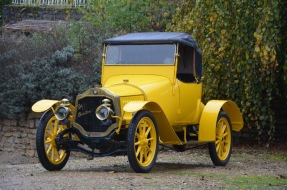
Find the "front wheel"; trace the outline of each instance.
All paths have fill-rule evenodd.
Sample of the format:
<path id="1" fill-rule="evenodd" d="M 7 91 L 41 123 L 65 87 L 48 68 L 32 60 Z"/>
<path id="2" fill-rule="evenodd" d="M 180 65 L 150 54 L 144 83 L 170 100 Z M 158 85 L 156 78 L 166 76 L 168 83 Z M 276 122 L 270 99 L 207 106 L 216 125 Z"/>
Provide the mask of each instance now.
<path id="1" fill-rule="evenodd" d="M 151 112 L 147 111 L 148 110 L 144 110 L 138 112 L 133 118 L 128 129 L 127 140 L 127 153 L 129 162 L 132 168 L 136 172 L 141 173 L 145 173 L 149 172 L 155 163 L 157 157 L 159 144 L 158 131 L 156 122 L 154 117 Z"/>
<path id="2" fill-rule="evenodd" d="M 50 171 L 61 170 L 66 164 L 68 160 L 70 155 L 69 151 L 57 148 L 56 144 L 55 139 L 60 132 L 67 128 L 67 126 L 65 125 L 60 125 L 59 122 L 51 110 L 48 110 L 41 118 L 37 129 L 36 138 L 36 148 L 37 152 L 40 162 L 44 168 Z"/>
<path id="3" fill-rule="evenodd" d="M 230 120 L 228 116 L 225 112 L 221 111 L 220 111 L 218 115 L 216 127 L 216 138 L 215 142 L 211 143 L 209 143 L 209 153 L 212 161 L 215 166 L 225 166 L 228 162 L 230 158 L 232 150 L 232 128 Z"/>

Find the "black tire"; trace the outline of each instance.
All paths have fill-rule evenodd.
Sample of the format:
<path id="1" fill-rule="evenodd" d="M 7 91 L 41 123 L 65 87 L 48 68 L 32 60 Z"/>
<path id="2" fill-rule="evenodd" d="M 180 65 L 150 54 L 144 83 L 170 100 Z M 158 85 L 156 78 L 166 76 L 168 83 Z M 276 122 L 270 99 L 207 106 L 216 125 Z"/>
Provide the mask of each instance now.
<path id="1" fill-rule="evenodd" d="M 233 143 L 232 136 L 232 126 L 230 120 L 228 116 L 225 112 L 221 111 L 220 111 L 218 115 L 216 127 L 216 138 L 215 142 L 209 143 L 209 151 L 210 157 L 212 161 L 215 166 L 225 166 L 229 161 L 232 151 L 232 141 Z"/>
<path id="2" fill-rule="evenodd" d="M 43 167 L 47 170 L 52 171 L 61 170 L 66 164 L 68 160 L 70 155 L 70 151 L 67 150 L 57 149 L 55 142 L 55 138 L 59 132 L 66 128 L 68 126 L 62 125 L 58 125 L 58 121 L 51 110 L 48 110 L 48 111 L 44 113 L 39 122 L 36 135 L 36 148 L 39 160 Z"/>
<path id="3" fill-rule="evenodd" d="M 152 168 L 156 161 L 157 156 L 159 147 L 159 142 L 158 131 L 156 121 L 152 113 L 146 110 L 143 110 L 136 113 L 132 119 L 130 125 L 128 129 L 127 138 L 127 153 L 129 162 L 133 170 L 138 173 L 148 173 Z"/>

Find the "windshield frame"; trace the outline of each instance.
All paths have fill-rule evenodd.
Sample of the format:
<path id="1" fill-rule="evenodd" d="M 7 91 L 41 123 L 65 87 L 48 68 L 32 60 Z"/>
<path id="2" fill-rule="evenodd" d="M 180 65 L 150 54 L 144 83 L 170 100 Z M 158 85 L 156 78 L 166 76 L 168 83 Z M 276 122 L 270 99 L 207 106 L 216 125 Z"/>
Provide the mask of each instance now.
<path id="1" fill-rule="evenodd" d="M 155 65 L 160 66 L 169 65 L 175 65 L 176 56 L 177 52 L 177 44 L 175 43 L 138 43 L 134 44 L 107 44 L 105 45 L 103 57 L 105 58 L 104 65 L 107 66 L 141 66 L 146 65 L 150 66 Z M 173 53 L 169 55 L 170 54 L 165 54 L 169 56 L 165 58 L 169 60 L 165 62 L 151 63 L 131 63 L 125 62 L 111 63 L 107 63 L 107 61 L 109 58 L 108 51 L 110 46 L 127 46 L 125 47 L 131 46 L 135 46 L 133 47 L 140 46 L 138 47 L 145 46 L 158 46 L 159 49 L 159 46 L 163 46 L 165 45 L 170 46 L 171 44 Z M 156 53 L 152 55 L 148 54 L 144 56 L 147 57 L 149 56 L 147 55 L 151 55 L 148 57 L 152 57 L 159 53 Z M 126 57 L 127 55 L 130 56 L 131 54 L 131 53 L 127 51 L 126 53 Z M 163 56 L 162 58 L 164 58 Z"/>

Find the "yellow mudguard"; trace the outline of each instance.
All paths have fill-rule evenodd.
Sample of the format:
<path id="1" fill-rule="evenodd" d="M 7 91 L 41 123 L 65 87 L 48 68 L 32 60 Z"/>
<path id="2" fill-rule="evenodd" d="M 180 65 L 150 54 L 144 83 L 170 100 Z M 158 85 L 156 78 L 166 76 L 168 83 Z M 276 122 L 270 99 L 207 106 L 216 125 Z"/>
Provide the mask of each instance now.
<path id="1" fill-rule="evenodd" d="M 213 100 L 208 102 L 204 108 L 200 119 L 198 140 L 204 142 L 208 142 L 215 141 L 217 119 L 219 112 L 221 109 L 225 112 L 226 112 L 230 119 L 232 126 L 232 130 L 238 132 L 243 128 L 243 119 L 239 109 L 236 104 L 232 101 L 226 100 Z"/>
<path id="2" fill-rule="evenodd" d="M 32 111 L 37 112 L 43 112 L 47 110 L 55 104 L 59 102 L 58 100 L 53 100 L 43 99 L 45 100 L 41 100 L 35 103 L 32 107 Z"/>
<path id="3" fill-rule="evenodd" d="M 160 107 L 160 106 L 155 103 L 156 102 L 146 101 L 142 101 L 140 102 L 130 102 L 125 105 L 123 109 L 124 109 L 125 112 L 136 112 L 142 109 L 145 109 L 151 111 L 151 112 L 154 116 L 157 122 L 158 129 L 161 143 L 166 144 L 182 144 L 181 140 L 180 140 L 172 127 L 168 121 L 164 113 Z"/>

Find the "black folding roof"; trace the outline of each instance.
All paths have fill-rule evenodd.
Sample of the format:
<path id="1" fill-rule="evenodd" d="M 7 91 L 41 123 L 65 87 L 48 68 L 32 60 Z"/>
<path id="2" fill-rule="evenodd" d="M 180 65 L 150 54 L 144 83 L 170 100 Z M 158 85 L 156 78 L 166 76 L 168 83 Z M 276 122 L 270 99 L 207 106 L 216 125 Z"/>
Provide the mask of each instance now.
<path id="1" fill-rule="evenodd" d="M 103 44 L 133 44 L 138 43 L 142 44 L 149 43 L 180 43 L 194 48 L 199 52 L 201 52 L 197 46 L 197 45 L 194 39 L 189 35 L 185 33 L 173 32 L 142 32 L 140 33 L 131 33 L 124 35 L 104 40 Z"/>
<path id="2" fill-rule="evenodd" d="M 198 77 L 200 81 L 201 80 L 202 68 L 202 53 L 200 49 L 198 47 L 195 40 L 189 35 L 185 33 L 173 32 L 143 32 L 139 33 L 131 33 L 124 35 L 104 40 L 103 44 L 119 44 L 117 45 L 124 44 L 148 44 L 169 43 L 179 43 L 194 48 L 196 51 L 195 57 L 196 61 L 196 67 L 197 79 Z"/>

